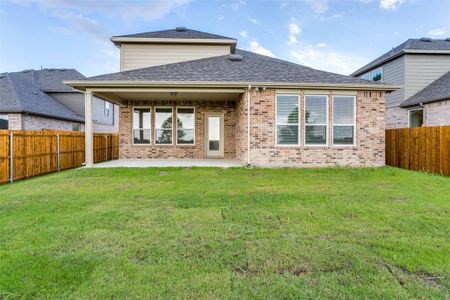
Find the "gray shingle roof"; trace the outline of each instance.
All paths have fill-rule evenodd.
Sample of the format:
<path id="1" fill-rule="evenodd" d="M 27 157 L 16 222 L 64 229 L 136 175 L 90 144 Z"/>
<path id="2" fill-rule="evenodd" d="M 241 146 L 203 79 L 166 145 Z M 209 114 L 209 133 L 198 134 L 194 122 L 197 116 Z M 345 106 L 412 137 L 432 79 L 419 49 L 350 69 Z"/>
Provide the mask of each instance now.
<path id="1" fill-rule="evenodd" d="M 84 122 L 83 118 L 58 101 L 49 96 L 38 87 L 45 87 L 58 88 L 60 92 L 62 89 L 59 84 L 54 84 L 49 83 L 49 79 L 45 77 L 41 79 L 41 74 L 45 74 L 45 72 L 39 71 L 33 71 L 31 70 L 26 72 L 0 73 L 0 112 L 17 113 L 26 113 L 53 118 L 80 122 Z M 39 76 L 34 77 L 33 72 L 41 72 Z M 73 90 L 69 88 L 71 92 Z"/>
<path id="2" fill-rule="evenodd" d="M 113 38 L 125 37 L 148 38 L 159 38 L 182 39 L 234 39 L 232 38 L 223 36 L 189 29 L 185 28 L 187 29 L 183 31 L 178 31 L 175 29 L 147 32 L 126 35 L 114 36 Z"/>
<path id="3" fill-rule="evenodd" d="M 22 74 L 24 78 L 31 80 L 41 91 L 48 92 L 76 92 L 70 87 L 63 83 L 63 80 L 81 80 L 86 77 L 74 69 L 44 69 L 42 70 L 29 70 L 18 72 Z"/>
<path id="4" fill-rule="evenodd" d="M 408 40 L 372 61 L 351 74 L 353 76 L 357 76 L 379 65 L 384 62 L 389 60 L 405 52 L 405 50 L 450 50 L 450 40 L 442 39 L 434 39 L 430 41 L 423 41 L 420 39 L 408 39 Z"/>
<path id="5" fill-rule="evenodd" d="M 411 106 L 420 105 L 420 103 L 427 103 L 434 102 L 446 99 L 450 99 L 450 71 L 449 71 L 433 82 L 409 98 L 402 103 L 400 107 L 407 107 Z"/>
<path id="6" fill-rule="evenodd" d="M 87 78 L 88 81 L 108 81 L 112 80 L 135 81 L 195 81 L 200 82 L 204 81 L 233 82 L 302 83 L 337 84 L 352 84 L 375 85 L 382 85 L 382 84 L 352 77 L 318 70 L 308 67 L 242 50 L 237 48 L 236 53 L 244 58 L 240 61 L 231 61 L 228 55 L 219 56 L 183 62 L 145 68 L 103 75 Z"/>

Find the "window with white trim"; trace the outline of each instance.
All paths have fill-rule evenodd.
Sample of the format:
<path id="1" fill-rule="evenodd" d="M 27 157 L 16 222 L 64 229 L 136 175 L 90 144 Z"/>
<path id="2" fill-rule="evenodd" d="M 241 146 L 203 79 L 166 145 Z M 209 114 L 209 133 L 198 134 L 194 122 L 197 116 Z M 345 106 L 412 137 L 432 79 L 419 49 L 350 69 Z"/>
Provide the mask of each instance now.
<path id="1" fill-rule="evenodd" d="M 408 111 L 409 119 L 409 128 L 422 127 L 424 122 L 424 116 L 423 109 L 416 109 Z"/>
<path id="2" fill-rule="evenodd" d="M 276 134 L 277 145 L 299 145 L 299 95 L 276 95 L 276 118 L 277 136 Z"/>
<path id="3" fill-rule="evenodd" d="M 177 135 L 177 144 L 189 144 L 193 145 L 195 142 L 195 109 L 191 108 L 177 107 L 177 116 L 176 120 L 177 120 L 176 126 L 177 130 L 176 129 Z"/>
<path id="4" fill-rule="evenodd" d="M 165 144 L 172 144 L 173 120 L 173 111 L 172 107 L 156 107 L 155 110 L 155 143 L 160 145 Z"/>
<path id="5" fill-rule="evenodd" d="M 355 145 L 355 96 L 333 96 L 333 145 Z"/>
<path id="6" fill-rule="evenodd" d="M 150 144 L 151 137 L 150 125 L 151 127 L 151 109 L 148 107 L 134 107 L 133 110 L 133 144 Z"/>
<path id="7" fill-rule="evenodd" d="M 305 145 L 326 145 L 327 143 L 328 109 L 328 96 L 324 95 L 306 95 L 305 98 Z"/>

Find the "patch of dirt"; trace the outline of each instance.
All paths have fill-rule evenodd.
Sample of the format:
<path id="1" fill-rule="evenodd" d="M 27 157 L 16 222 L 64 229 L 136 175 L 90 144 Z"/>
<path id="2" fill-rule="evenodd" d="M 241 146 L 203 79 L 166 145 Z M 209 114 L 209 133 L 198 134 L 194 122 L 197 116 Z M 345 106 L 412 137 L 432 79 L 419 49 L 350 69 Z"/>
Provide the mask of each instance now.
<path id="1" fill-rule="evenodd" d="M 409 276 L 413 277 L 418 280 L 423 282 L 427 285 L 434 288 L 441 289 L 443 280 L 447 281 L 449 278 L 445 276 L 438 276 L 431 274 L 423 272 L 412 272 L 402 267 L 393 266 L 386 263 L 382 261 L 382 265 L 393 275 L 393 277 L 397 280 L 401 286 L 404 286 L 406 282 L 404 277 Z"/>
<path id="2" fill-rule="evenodd" d="M 278 270 L 278 274 L 282 275 L 287 274 L 291 274 L 295 276 L 300 276 L 305 275 L 308 271 L 305 267 L 299 266 L 301 267 L 295 267 L 289 268 L 285 270 L 284 269 Z"/>
<path id="3" fill-rule="evenodd" d="M 169 172 L 165 171 L 160 171 L 158 175 L 161 176 L 165 176 L 169 174 Z"/>
<path id="4" fill-rule="evenodd" d="M 390 196 L 389 199 L 393 201 L 402 202 L 406 202 L 408 199 L 406 197 L 402 196 L 394 195 L 395 196 Z"/>

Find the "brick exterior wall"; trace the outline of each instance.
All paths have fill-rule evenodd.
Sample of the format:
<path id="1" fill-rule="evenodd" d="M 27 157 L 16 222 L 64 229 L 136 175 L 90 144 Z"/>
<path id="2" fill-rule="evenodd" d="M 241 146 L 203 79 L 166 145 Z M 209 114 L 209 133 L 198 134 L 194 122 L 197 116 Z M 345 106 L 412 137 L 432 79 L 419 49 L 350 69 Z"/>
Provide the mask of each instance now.
<path id="1" fill-rule="evenodd" d="M 407 128 L 408 126 L 408 110 L 400 107 L 394 107 L 390 108 L 386 108 L 386 127 L 387 129 L 398 128 Z"/>
<path id="2" fill-rule="evenodd" d="M 236 159 L 236 102 L 211 101 L 207 102 L 191 101 L 133 101 L 132 105 L 120 107 L 119 128 L 119 143 L 120 147 L 119 154 L 120 158 L 136 159 L 143 158 L 176 159 L 202 159 L 206 158 L 204 139 L 206 112 L 224 113 L 224 159 Z M 173 129 L 173 145 L 154 145 L 154 107 L 159 107 L 161 106 L 169 106 L 173 108 L 174 115 L 176 107 L 195 107 L 195 145 L 176 145 L 176 129 L 174 125 Z M 152 129 L 150 145 L 134 145 L 132 138 L 132 106 L 148 106 L 152 108 L 151 127 Z"/>
<path id="3" fill-rule="evenodd" d="M 23 114 L 8 114 L 8 120 L 9 118 L 8 126 L 10 130 L 38 130 L 47 129 L 60 130 L 73 131 L 73 125 L 78 123 L 69 121 L 47 118 L 33 115 Z M 84 125 L 80 123 L 80 131 L 84 131 Z"/>
<path id="4" fill-rule="evenodd" d="M 247 94 L 245 93 L 235 102 L 153 101 L 138 101 L 130 102 L 120 108 L 119 129 L 120 158 L 134 159 L 138 158 L 181 159 L 201 159 L 206 158 L 204 145 L 205 117 L 205 112 L 220 112 L 224 114 L 225 131 L 224 135 L 225 153 L 225 159 L 238 159 L 243 165 L 247 163 Z M 356 146 L 332 146 L 332 92 L 325 91 L 329 96 L 329 111 L 328 146 L 320 147 L 305 146 L 303 141 L 304 127 L 304 95 L 301 93 L 301 145 L 296 147 L 276 146 L 275 101 L 275 90 L 267 90 L 260 92 L 253 89 L 250 93 L 251 99 L 251 160 L 253 165 L 260 166 L 286 166 L 293 167 L 328 166 L 384 166 L 385 102 L 384 93 L 380 92 L 361 91 L 357 93 L 356 102 Z M 154 106 L 171 106 L 175 110 L 176 106 L 195 106 L 196 133 L 195 145 L 175 145 L 153 145 L 154 113 Z M 152 141 L 150 145 L 134 145 L 132 141 L 132 106 L 150 106 L 152 110 L 151 126 L 152 130 Z M 176 137 L 174 127 L 173 136 Z"/>
<path id="5" fill-rule="evenodd" d="M 450 125 L 450 99 L 443 101 L 426 104 L 424 106 L 424 126 L 446 126 Z M 407 108 L 395 107 L 393 108 L 388 108 L 386 114 L 386 125 L 387 129 L 396 128 L 408 128 L 408 124 L 409 112 L 412 108 Z"/>
<path id="6" fill-rule="evenodd" d="M 300 146 L 276 146 L 275 101 L 275 90 L 269 90 L 259 92 L 252 90 L 251 95 L 251 152 L 252 164 L 259 166 L 282 166 L 293 167 L 334 166 L 338 165 L 345 166 L 383 166 L 385 162 L 385 97 L 383 92 L 358 92 L 356 99 L 356 146 L 332 146 L 332 127 L 328 126 L 328 146 L 320 147 L 305 146 L 303 141 L 304 133 L 304 95 L 301 95 L 301 141 Z M 332 94 L 329 93 L 329 118 L 328 123 L 332 125 Z"/>
<path id="7" fill-rule="evenodd" d="M 425 105 L 425 119 L 424 121 L 426 126 L 450 126 L 450 98 L 449 100 L 431 103 Z"/>

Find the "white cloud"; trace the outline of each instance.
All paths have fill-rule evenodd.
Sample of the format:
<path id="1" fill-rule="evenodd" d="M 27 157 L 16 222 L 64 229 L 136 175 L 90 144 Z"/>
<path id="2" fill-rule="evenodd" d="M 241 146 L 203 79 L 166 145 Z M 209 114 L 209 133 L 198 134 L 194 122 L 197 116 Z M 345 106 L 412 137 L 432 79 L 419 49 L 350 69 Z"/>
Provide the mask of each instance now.
<path id="1" fill-rule="evenodd" d="M 257 20 L 253 18 L 249 17 L 248 16 L 248 21 L 249 21 L 254 24 L 258 24 Z"/>
<path id="2" fill-rule="evenodd" d="M 254 40 L 250 42 L 249 46 L 249 50 L 256 53 L 267 56 L 274 57 L 275 57 L 275 54 L 270 50 L 262 46 L 255 40 Z"/>
<path id="3" fill-rule="evenodd" d="M 443 36 L 447 34 L 449 32 L 444 28 L 435 28 L 437 29 L 433 29 L 429 31 L 428 30 L 428 35 L 433 36 Z"/>
<path id="4" fill-rule="evenodd" d="M 353 56 L 346 53 L 341 53 L 326 46 L 324 48 L 324 42 L 316 45 L 298 45 L 291 48 L 290 53 L 293 60 L 297 63 L 317 69 L 342 74 L 350 74 L 362 65 L 364 65 L 368 60 L 368 58 L 360 56 Z"/>
<path id="5" fill-rule="evenodd" d="M 328 9 L 328 0 L 305 0 L 306 3 L 312 8 L 315 13 L 320 14 L 326 12 Z"/>
<path id="6" fill-rule="evenodd" d="M 240 34 L 242 37 L 246 39 L 248 36 L 247 32 L 245 31 L 241 31 Z"/>
<path id="7" fill-rule="evenodd" d="M 297 43 L 297 36 L 301 33 L 301 29 L 297 23 L 296 23 L 295 19 L 291 19 L 291 21 L 289 25 L 289 40 L 288 44 L 293 44 Z"/>
<path id="8" fill-rule="evenodd" d="M 386 10 L 390 10 L 393 11 L 397 10 L 400 5 L 401 4 L 405 1 L 403 0 L 380 0 L 380 8 L 382 8 Z"/>
<path id="9" fill-rule="evenodd" d="M 325 43 L 319 43 L 315 45 L 318 47 L 321 48 L 327 47 L 327 44 Z"/>
<path id="10" fill-rule="evenodd" d="M 234 2 L 228 5 L 229 8 L 234 11 L 238 11 L 242 6 L 246 5 L 246 2 L 244 0 L 241 0 Z"/>

